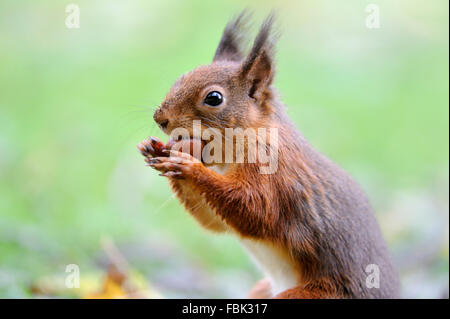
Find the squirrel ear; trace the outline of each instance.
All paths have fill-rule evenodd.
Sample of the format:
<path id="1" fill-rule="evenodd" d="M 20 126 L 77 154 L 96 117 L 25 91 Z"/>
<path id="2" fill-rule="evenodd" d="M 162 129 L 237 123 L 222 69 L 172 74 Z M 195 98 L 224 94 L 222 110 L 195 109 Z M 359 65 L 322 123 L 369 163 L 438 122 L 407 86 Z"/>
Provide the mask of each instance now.
<path id="1" fill-rule="evenodd" d="M 245 9 L 241 14 L 227 24 L 225 28 L 221 39 L 217 48 L 214 56 L 213 61 L 225 60 L 234 61 L 241 61 L 242 59 L 241 43 L 244 37 L 244 32 L 246 28 L 250 15 Z"/>
<path id="2" fill-rule="evenodd" d="M 255 40 L 251 50 L 241 67 L 241 77 L 250 83 L 250 89 L 248 93 L 250 97 L 258 99 L 264 91 L 273 81 L 275 71 L 274 56 L 274 48 L 277 37 L 271 36 L 271 29 L 274 22 L 274 15 L 272 12 L 264 21 Z"/>

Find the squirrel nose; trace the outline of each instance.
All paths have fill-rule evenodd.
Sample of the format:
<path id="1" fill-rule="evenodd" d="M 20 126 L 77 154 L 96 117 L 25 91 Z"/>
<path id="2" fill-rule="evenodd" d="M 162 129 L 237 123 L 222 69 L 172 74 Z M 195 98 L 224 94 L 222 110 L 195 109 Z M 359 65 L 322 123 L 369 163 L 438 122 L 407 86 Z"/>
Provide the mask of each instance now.
<path id="1" fill-rule="evenodd" d="M 166 129 L 168 125 L 169 121 L 170 120 L 165 120 L 161 122 L 159 122 L 159 125 L 164 129 Z"/>
<path id="2" fill-rule="evenodd" d="M 169 123 L 169 121 L 162 113 L 161 109 L 157 109 L 154 114 L 154 119 L 157 124 L 163 129 L 166 129 Z"/>

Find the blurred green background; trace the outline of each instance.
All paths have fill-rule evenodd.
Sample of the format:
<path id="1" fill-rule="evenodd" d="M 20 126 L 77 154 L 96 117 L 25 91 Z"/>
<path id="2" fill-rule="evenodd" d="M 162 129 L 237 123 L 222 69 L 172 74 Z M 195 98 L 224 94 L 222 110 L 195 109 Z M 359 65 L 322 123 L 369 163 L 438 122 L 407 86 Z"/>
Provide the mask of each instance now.
<path id="1" fill-rule="evenodd" d="M 234 238 L 209 234 L 198 226 L 171 194 L 167 181 L 145 166 L 135 147 L 138 142 L 150 135 L 162 136 L 152 119 L 153 111 L 179 75 L 201 64 L 209 64 L 226 21 L 245 7 L 255 10 L 255 26 L 272 7 L 277 9 L 282 37 L 278 43 L 276 84 L 294 122 L 313 145 L 347 170 L 363 185 L 372 202 L 401 276 L 403 296 L 409 298 L 448 297 L 449 273 L 448 241 L 449 217 L 448 196 L 449 192 L 448 1 L 376 1 L 267 1 L 95 0 L 73 1 L 81 10 L 79 30 L 65 27 L 67 1 L 25 1 L 1 0 L 0 5 L 0 297 L 36 297 L 32 287 L 43 278 L 64 278 L 66 264 L 78 264 L 82 276 L 102 273 L 105 259 L 101 244 L 102 238 L 112 239 L 132 268 L 141 273 L 152 287 L 166 297 L 244 297 L 254 282 L 262 276 Z M 379 4 L 381 28 L 369 30 L 365 25 L 367 3 Z M 75 292 L 62 289 L 56 296 L 75 297 Z"/>

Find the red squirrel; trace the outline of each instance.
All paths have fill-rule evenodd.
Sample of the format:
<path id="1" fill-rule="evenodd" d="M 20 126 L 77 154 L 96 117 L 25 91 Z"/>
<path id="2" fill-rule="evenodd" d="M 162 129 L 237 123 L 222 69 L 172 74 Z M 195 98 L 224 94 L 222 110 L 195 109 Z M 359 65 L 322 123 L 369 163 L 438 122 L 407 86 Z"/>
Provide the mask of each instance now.
<path id="1" fill-rule="evenodd" d="M 154 120 L 168 136 L 177 128 L 184 128 L 190 135 L 188 139 L 171 139 L 166 145 L 156 138 L 145 139 L 138 147 L 149 166 L 168 178 L 173 192 L 194 218 L 204 227 L 214 232 L 226 232 L 237 236 L 267 277 L 258 283 L 249 294 L 249 298 L 396 298 L 398 294 L 397 276 L 378 225 L 366 196 L 359 186 L 349 175 L 330 160 L 315 150 L 295 128 L 286 115 L 285 108 L 272 84 L 275 75 L 274 47 L 276 38 L 271 31 L 274 19 L 272 14 L 265 19 L 248 54 L 243 54 L 242 37 L 249 17 L 244 13 L 227 23 L 211 64 L 199 67 L 181 76 L 174 84 L 154 115 Z M 262 175 L 260 161 L 250 162 L 247 156 L 244 162 L 232 162 L 208 164 L 191 153 L 196 144 L 203 151 L 206 141 L 193 137 L 193 123 L 200 120 L 202 131 L 214 127 L 225 140 L 225 128 L 241 128 L 245 129 L 274 128 L 278 131 L 276 172 Z M 376 267 L 379 285 L 375 287 L 368 282 L 372 267 Z M 188 151 L 174 150 L 173 144 L 188 143 Z M 271 142 L 265 142 L 265 147 L 272 148 Z"/>

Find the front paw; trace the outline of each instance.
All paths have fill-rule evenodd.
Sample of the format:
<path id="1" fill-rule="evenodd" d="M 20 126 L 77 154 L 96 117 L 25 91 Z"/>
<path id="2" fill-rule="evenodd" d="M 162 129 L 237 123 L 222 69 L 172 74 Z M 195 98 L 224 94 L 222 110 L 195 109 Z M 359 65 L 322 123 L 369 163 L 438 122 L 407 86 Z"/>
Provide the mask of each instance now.
<path id="1" fill-rule="evenodd" d="M 141 142 L 138 146 L 138 148 L 142 155 L 147 158 L 166 156 L 168 156 L 169 152 L 168 148 L 167 147 L 162 141 L 155 137 L 149 137 L 149 138 Z"/>
<path id="2" fill-rule="evenodd" d="M 202 164 L 199 160 L 189 154 L 184 153 L 177 151 L 172 150 L 170 153 L 170 157 L 162 157 L 146 158 L 147 165 L 161 172 L 160 176 L 164 176 L 179 179 L 184 179 L 189 178 L 195 170 L 201 168 Z"/>

